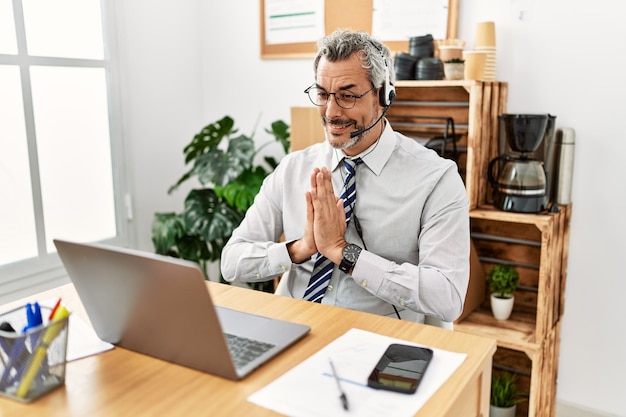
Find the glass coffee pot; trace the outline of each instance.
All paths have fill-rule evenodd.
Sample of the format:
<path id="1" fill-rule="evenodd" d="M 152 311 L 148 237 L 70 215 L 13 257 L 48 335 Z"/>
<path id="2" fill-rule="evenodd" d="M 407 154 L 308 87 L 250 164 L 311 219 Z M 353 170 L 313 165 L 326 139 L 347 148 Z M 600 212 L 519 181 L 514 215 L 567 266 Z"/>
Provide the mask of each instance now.
<path id="1" fill-rule="evenodd" d="M 533 114 L 503 114 L 498 116 L 500 132 L 506 139 L 509 149 L 501 150 L 501 155 L 490 161 L 488 168 L 488 179 L 493 188 L 493 194 L 494 206 L 502 210 L 515 212 L 534 213 L 544 211 L 548 204 L 548 189 L 546 173 L 543 161 L 530 157 L 542 143 L 551 116 L 547 114 L 543 115 Z"/>

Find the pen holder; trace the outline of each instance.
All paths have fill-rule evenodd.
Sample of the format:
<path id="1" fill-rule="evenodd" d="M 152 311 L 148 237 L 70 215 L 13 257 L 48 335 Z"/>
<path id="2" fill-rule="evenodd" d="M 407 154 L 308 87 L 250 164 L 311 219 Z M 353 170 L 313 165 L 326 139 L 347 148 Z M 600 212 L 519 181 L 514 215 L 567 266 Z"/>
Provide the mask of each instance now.
<path id="1" fill-rule="evenodd" d="M 24 402 L 33 401 L 51 390 L 64 384 L 65 376 L 68 329 L 68 316 L 52 321 L 44 320 L 42 325 L 24 330 L 27 325 L 27 307 L 24 306 L 0 315 L 0 322 L 2 326 L 0 333 L 0 395 Z M 48 317 L 52 309 L 41 307 L 42 317 Z"/>

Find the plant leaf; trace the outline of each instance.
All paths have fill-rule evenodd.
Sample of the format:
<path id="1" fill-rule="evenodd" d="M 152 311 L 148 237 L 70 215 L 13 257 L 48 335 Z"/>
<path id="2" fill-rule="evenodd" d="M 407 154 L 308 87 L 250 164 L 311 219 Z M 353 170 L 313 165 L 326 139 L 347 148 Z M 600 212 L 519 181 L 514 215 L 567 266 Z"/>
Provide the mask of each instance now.
<path id="1" fill-rule="evenodd" d="M 202 184 L 205 184 L 212 181 L 213 172 L 205 173 L 206 165 L 198 163 L 198 159 L 213 152 L 224 153 L 218 147 L 223 138 L 227 138 L 238 131 L 234 128 L 234 120 L 228 116 L 224 116 L 223 118 L 202 128 L 201 131 L 194 136 L 189 144 L 185 146 L 183 152 L 185 156 L 185 165 L 194 160 L 194 166 L 179 179 L 167 192 L 172 193 L 184 182 L 194 176 L 198 176 Z"/>
<path id="2" fill-rule="evenodd" d="M 277 120 L 271 124 L 271 128 L 264 130 L 268 133 L 273 135 L 278 142 L 280 142 L 286 155 L 289 152 L 290 142 L 290 137 L 289 126 L 285 122 L 281 120 Z"/>
<path id="3" fill-rule="evenodd" d="M 223 118 L 202 128 L 200 132 L 195 135 L 190 143 L 184 148 L 185 160 L 186 164 L 194 159 L 210 150 L 218 147 L 223 138 L 228 137 L 236 133 L 238 131 L 233 128 L 234 124 L 234 120 L 228 116 L 224 116 Z"/>
<path id="4" fill-rule="evenodd" d="M 275 170 L 278 165 L 279 161 L 277 161 L 274 157 L 270 156 L 265 156 L 264 159 L 266 163 L 270 166 L 271 170 L 271 171 Z"/>
<path id="5" fill-rule="evenodd" d="M 267 175 L 267 171 L 258 165 L 254 170 L 246 170 L 234 181 L 223 187 L 215 187 L 216 194 L 221 198 L 225 199 L 229 205 L 245 213 L 252 204 L 256 195 L 257 195 L 264 179 Z"/>
<path id="6" fill-rule="evenodd" d="M 156 253 L 165 255 L 176 256 L 172 254 L 177 254 L 177 240 L 186 233 L 184 222 L 181 216 L 172 212 L 167 213 L 155 213 L 152 225 L 152 241 L 154 245 Z"/>
<path id="7" fill-rule="evenodd" d="M 221 250 L 218 252 L 211 251 L 205 240 L 199 235 L 189 233 L 179 238 L 177 242 L 178 253 L 180 258 L 190 260 L 198 263 L 202 265 L 202 261 L 207 259 L 211 261 L 219 259 Z"/>
<path id="8" fill-rule="evenodd" d="M 213 189 L 195 189 L 190 192 L 185 201 L 184 223 L 187 228 L 191 233 L 199 235 L 208 242 L 216 241 L 216 245 L 210 250 L 215 251 L 220 251 L 225 243 L 231 236 L 233 231 L 239 224 L 243 218 L 243 213 L 236 210 L 231 207 L 223 200 L 218 197 Z"/>
<path id="9" fill-rule="evenodd" d="M 505 264 L 496 264 L 487 272 L 487 282 L 492 293 L 503 294 L 512 294 L 516 289 L 519 283 L 519 274 L 513 265 Z"/>
<path id="10" fill-rule="evenodd" d="M 237 137 L 230 140 L 228 148 L 228 154 L 232 157 L 238 160 L 240 164 L 246 167 L 250 167 L 255 153 L 255 147 L 253 138 L 241 135 Z"/>
<path id="11" fill-rule="evenodd" d="M 194 170 L 197 175 L 200 182 L 204 185 L 210 183 L 220 186 L 223 186 L 235 180 L 242 172 L 250 167 L 254 152 L 254 141 L 250 138 L 242 135 L 229 141 L 228 151 L 226 152 L 220 149 L 214 149 L 197 157 L 195 163 Z"/>
<path id="12" fill-rule="evenodd" d="M 194 171 L 193 169 L 186 173 L 172 186 L 168 189 L 167 193 L 170 194 L 174 192 L 182 183 L 191 177 Z"/>
<path id="13" fill-rule="evenodd" d="M 199 182 L 203 185 L 214 183 L 217 175 L 225 170 L 223 162 L 225 161 L 224 152 L 220 149 L 213 149 L 212 151 L 201 155 L 196 158 L 194 167 L 194 171 L 198 177 Z"/>
<path id="14" fill-rule="evenodd" d="M 523 392 L 519 391 L 516 384 L 516 375 L 505 371 L 492 374 L 491 397 L 490 404 L 499 407 L 510 407 L 522 401 Z"/>

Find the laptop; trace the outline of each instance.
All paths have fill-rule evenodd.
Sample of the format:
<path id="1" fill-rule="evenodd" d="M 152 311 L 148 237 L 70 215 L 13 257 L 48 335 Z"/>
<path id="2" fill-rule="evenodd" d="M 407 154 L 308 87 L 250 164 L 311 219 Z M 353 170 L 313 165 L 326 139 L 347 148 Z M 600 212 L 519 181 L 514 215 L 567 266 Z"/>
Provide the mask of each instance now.
<path id="1" fill-rule="evenodd" d="M 98 336 L 103 340 L 121 347 L 187 367 L 232 380 L 241 379 L 311 331 L 309 326 L 243 312 L 214 305 L 201 270 L 195 262 L 134 250 L 99 244 L 87 244 L 56 239 L 54 244 Z M 245 347 L 236 347 L 241 342 Z"/>

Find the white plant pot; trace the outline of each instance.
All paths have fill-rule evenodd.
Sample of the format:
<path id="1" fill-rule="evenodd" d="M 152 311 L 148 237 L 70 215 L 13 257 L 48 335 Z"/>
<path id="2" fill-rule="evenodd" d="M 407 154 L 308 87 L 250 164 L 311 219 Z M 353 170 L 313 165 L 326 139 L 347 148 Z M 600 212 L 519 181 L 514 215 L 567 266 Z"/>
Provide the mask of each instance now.
<path id="1" fill-rule="evenodd" d="M 492 312 L 495 318 L 499 320 L 507 320 L 510 316 L 513 308 L 514 302 L 514 297 L 511 293 L 507 298 L 498 297 L 491 293 L 491 306 Z"/>
<path id="2" fill-rule="evenodd" d="M 490 405 L 490 417 L 515 417 L 516 413 L 516 405 L 514 405 L 510 407 L 505 408 L 501 407 L 496 407 L 492 405 Z"/>
<path id="3" fill-rule="evenodd" d="M 444 63 L 444 74 L 446 80 L 462 80 L 464 77 L 464 63 Z"/>

